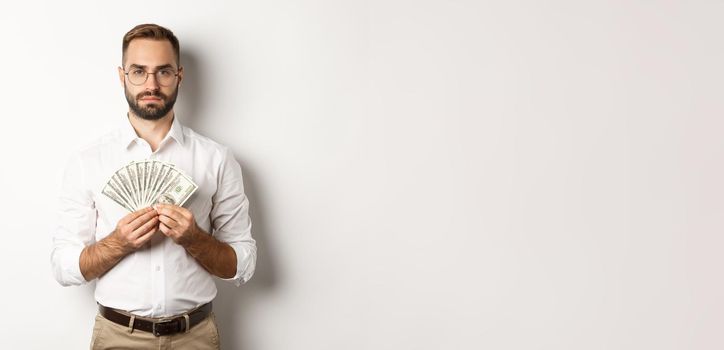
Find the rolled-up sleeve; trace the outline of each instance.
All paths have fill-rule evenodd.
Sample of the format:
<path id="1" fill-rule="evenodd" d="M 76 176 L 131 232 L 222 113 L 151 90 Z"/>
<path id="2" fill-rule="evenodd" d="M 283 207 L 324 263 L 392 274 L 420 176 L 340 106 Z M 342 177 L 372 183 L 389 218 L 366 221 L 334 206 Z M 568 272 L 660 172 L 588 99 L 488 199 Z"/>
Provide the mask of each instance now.
<path id="1" fill-rule="evenodd" d="M 217 192 L 212 196 L 213 206 L 210 214 L 213 229 L 212 234 L 217 240 L 229 244 L 235 251 L 237 260 L 236 273 L 234 277 L 224 280 L 233 282 L 238 286 L 248 281 L 254 273 L 256 262 L 257 252 L 256 243 L 251 234 L 251 220 L 249 216 L 249 201 L 245 194 L 241 169 L 240 165 L 234 158 L 230 150 L 227 147 L 224 151 L 224 159 L 219 169 Z"/>
<path id="2" fill-rule="evenodd" d="M 96 209 L 91 194 L 85 187 L 85 179 L 82 162 L 78 153 L 71 157 L 66 166 L 62 182 L 58 205 L 57 225 L 53 235 L 53 242 L 51 254 L 51 263 L 54 277 L 62 286 L 81 285 L 87 283 L 80 270 L 79 259 L 82 251 L 86 245 L 93 243 L 95 235 L 96 219 Z"/>

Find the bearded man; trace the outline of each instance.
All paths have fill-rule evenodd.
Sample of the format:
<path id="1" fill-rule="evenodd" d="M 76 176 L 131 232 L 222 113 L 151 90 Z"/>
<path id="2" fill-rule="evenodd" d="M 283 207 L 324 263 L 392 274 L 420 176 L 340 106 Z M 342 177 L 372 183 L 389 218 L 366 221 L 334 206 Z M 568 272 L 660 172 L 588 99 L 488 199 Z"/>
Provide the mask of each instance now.
<path id="1" fill-rule="evenodd" d="M 60 197 L 59 223 L 54 233 L 51 261 L 55 279 L 63 286 L 80 285 L 96 280 L 95 298 L 99 308 L 91 341 L 91 349 L 219 349 L 219 334 L 211 303 L 217 293 L 214 278 L 230 281 L 239 286 L 252 278 L 256 262 L 256 244 L 251 235 L 251 223 L 248 213 L 249 203 L 244 191 L 241 169 L 229 148 L 197 133 L 181 124 L 174 112 L 174 106 L 184 74 L 180 61 L 180 42 L 169 29 L 153 24 L 141 24 L 132 29 L 123 37 L 122 62 L 118 74 L 129 108 L 118 129 L 95 140 L 72 155 L 65 171 Z M 169 163 L 191 177 L 198 188 L 182 207 L 161 199 L 152 206 L 131 212 L 101 193 L 104 184 L 115 171 L 131 162 L 154 160 Z"/>

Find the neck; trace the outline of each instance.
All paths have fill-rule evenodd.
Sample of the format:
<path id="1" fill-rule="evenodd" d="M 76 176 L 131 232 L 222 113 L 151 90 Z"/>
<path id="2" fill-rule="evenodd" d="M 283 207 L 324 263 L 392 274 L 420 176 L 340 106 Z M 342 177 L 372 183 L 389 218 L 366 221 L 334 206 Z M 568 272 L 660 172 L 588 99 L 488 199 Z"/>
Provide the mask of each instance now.
<path id="1" fill-rule="evenodd" d="M 139 137 L 148 142 L 151 147 L 152 151 L 156 151 L 160 143 L 170 130 L 174 116 L 173 110 L 171 111 L 163 117 L 157 120 L 147 120 L 136 116 L 133 112 L 129 111 L 128 116 L 130 122 Z"/>

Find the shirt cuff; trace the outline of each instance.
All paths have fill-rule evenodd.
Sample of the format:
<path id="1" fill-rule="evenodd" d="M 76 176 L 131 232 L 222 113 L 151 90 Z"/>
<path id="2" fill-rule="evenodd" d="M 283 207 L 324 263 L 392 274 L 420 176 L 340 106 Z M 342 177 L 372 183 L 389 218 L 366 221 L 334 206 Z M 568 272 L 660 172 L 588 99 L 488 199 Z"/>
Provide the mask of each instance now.
<path id="1" fill-rule="evenodd" d="M 54 271 L 56 280 L 63 286 L 80 285 L 87 284 L 88 282 L 81 273 L 80 266 L 80 256 L 84 247 L 68 246 L 63 248 L 62 253 L 57 258 L 60 260 L 55 262 L 55 271 Z"/>
<path id="2" fill-rule="evenodd" d="M 231 278 L 221 278 L 222 280 L 232 282 L 238 287 L 248 282 L 253 275 L 255 269 L 256 253 L 254 249 L 251 249 L 243 243 L 228 243 L 236 253 L 236 261 L 237 263 L 235 276 Z"/>

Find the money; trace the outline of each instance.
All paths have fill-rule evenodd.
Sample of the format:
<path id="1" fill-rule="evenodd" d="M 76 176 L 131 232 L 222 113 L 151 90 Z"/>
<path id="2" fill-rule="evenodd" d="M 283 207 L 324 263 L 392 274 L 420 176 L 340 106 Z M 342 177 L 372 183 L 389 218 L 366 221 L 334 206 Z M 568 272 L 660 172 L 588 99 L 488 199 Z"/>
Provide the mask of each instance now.
<path id="1" fill-rule="evenodd" d="M 131 162 L 116 171 L 108 180 L 101 191 L 104 195 L 131 212 L 160 203 L 182 206 L 198 188 L 191 178 L 173 164 L 155 160 L 142 160 Z"/>

